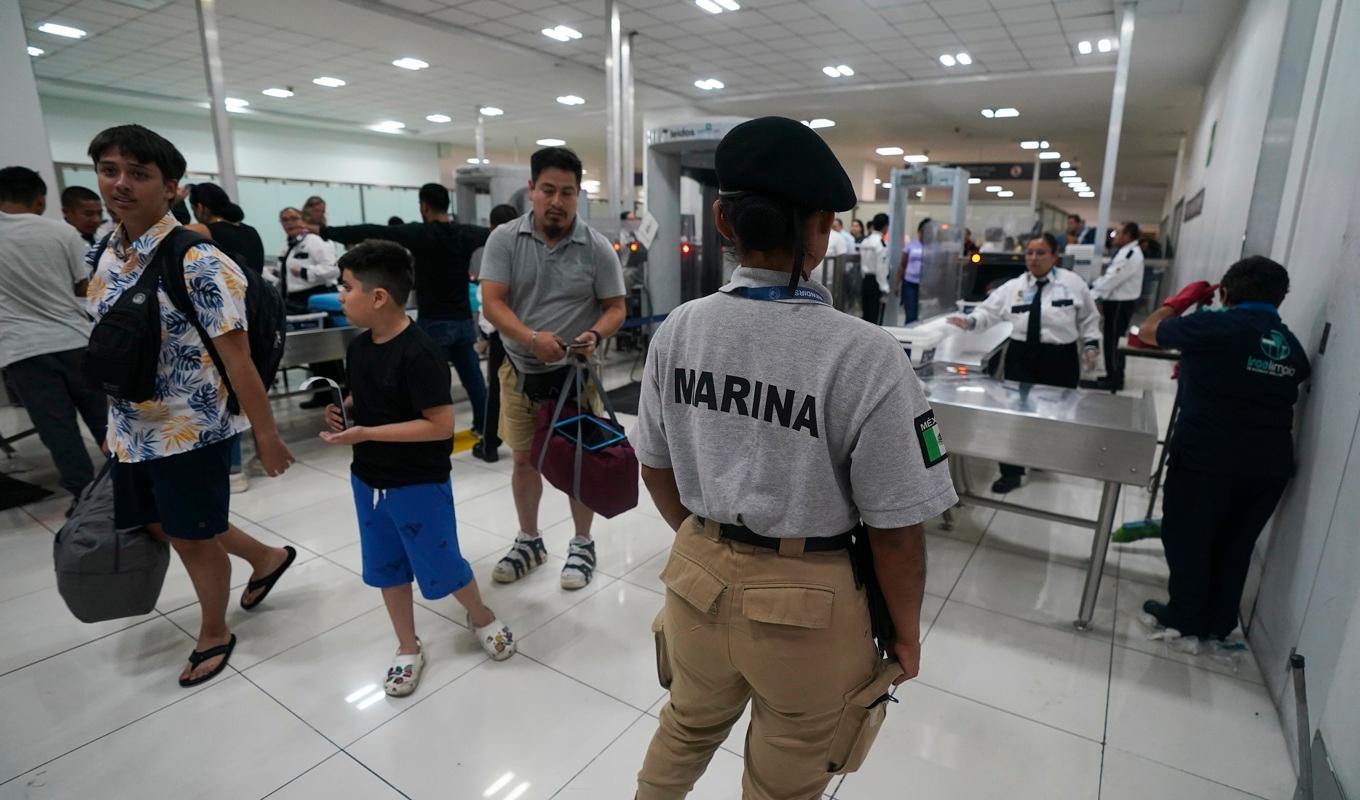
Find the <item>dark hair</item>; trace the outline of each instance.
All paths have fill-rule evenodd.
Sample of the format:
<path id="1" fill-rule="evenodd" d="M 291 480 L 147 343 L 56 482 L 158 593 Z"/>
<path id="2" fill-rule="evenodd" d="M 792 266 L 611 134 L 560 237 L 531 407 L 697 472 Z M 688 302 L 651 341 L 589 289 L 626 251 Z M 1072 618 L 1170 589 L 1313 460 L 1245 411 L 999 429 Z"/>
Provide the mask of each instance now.
<path id="1" fill-rule="evenodd" d="M 289 206 L 282 208 L 279 212 L 279 216 L 280 218 L 287 212 L 291 211 L 297 213 L 300 217 L 302 213 L 301 210 L 295 207 Z"/>
<path id="2" fill-rule="evenodd" d="M 102 202 L 101 198 L 98 194 L 84 186 L 69 186 L 61 194 L 61 202 L 62 208 L 68 210 L 76 208 L 79 204 L 92 201 L 97 202 Z"/>
<path id="3" fill-rule="evenodd" d="M 917 231 L 918 235 L 926 228 L 926 226 L 932 222 L 931 218 L 927 217 L 922 220 L 918 225 Z"/>
<path id="4" fill-rule="evenodd" d="M 1058 246 L 1056 237 L 1052 233 L 1044 232 L 1030 239 L 1031 243 L 1035 239 L 1040 239 L 1044 241 L 1052 253 L 1056 255 L 1058 252 Z"/>
<path id="5" fill-rule="evenodd" d="M 420 187 L 418 196 L 420 202 L 437 212 L 447 212 L 450 206 L 450 196 L 447 188 L 438 183 L 426 183 Z"/>
<path id="6" fill-rule="evenodd" d="M 1284 266 L 1270 259 L 1259 255 L 1242 259 L 1231 266 L 1225 274 L 1221 282 L 1228 305 L 1235 305 L 1246 302 L 1264 302 L 1279 306 L 1289 291 L 1289 276 Z"/>
<path id="7" fill-rule="evenodd" d="M 791 248 L 796 234 L 801 236 L 803 223 L 814 213 L 815 209 L 791 208 L 788 202 L 751 192 L 742 192 L 719 198 L 723 213 L 732 229 L 739 252 L 750 252 L 777 251 Z"/>
<path id="8" fill-rule="evenodd" d="M 520 214 L 517 208 L 508 204 L 498 204 L 491 209 L 489 213 L 489 223 L 493 227 L 510 222 L 520 216 Z"/>
<path id="9" fill-rule="evenodd" d="M 307 198 L 303 205 L 303 209 L 316 205 L 325 203 L 324 198 L 314 195 Z"/>
<path id="10" fill-rule="evenodd" d="M 367 287 L 380 287 L 387 291 L 397 305 L 404 307 L 412 289 L 414 281 L 412 257 L 407 249 L 396 243 L 378 240 L 367 240 L 348 251 L 340 258 L 337 265 L 343 270 L 348 270 Z"/>
<path id="11" fill-rule="evenodd" d="M 583 172 L 581 161 L 575 152 L 565 147 L 546 147 L 533 153 L 530 160 L 531 174 L 531 180 L 536 182 L 544 169 L 555 168 L 570 172 L 574 175 L 578 186 L 579 186 Z"/>
<path id="12" fill-rule="evenodd" d="M 186 169 L 186 159 L 173 144 L 155 132 L 137 124 L 129 124 L 106 129 L 95 136 L 88 149 L 88 154 L 95 165 L 111 148 L 141 164 L 155 164 L 166 181 L 178 181 L 183 177 Z"/>
<path id="13" fill-rule="evenodd" d="M 871 220 L 870 225 L 874 230 L 884 231 L 888 230 L 890 223 L 890 218 L 888 214 L 884 213 L 878 213 Z"/>
<path id="14" fill-rule="evenodd" d="M 1074 213 L 1072 214 L 1068 214 L 1067 217 L 1068 220 L 1075 220 L 1082 224 L 1085 220 L 1079 215 Z"/>
<path id="15" fill-rule="evenodd" d="M 188 197 L 191 206 L 201 205 L 207 208 L 210 213 L 232 223 L 240 223 L 244 218 L 244 212 L 239 206 L 232 202 L 225 191 L 219 186 L 213 183 L 206 182 L 192 185 Z"/>
<path id="16" fill-rule="evenodd" d="M 12 166 L 0 169 L 0 202 L 12 202 L 28 205 L 35 203 L 39 197 L 46 195 L 47 189 L 45 182 L 36 171 L 20 166 Z"/>
<path id="17" fill-rule="evenodd" d="M 395 216 L 390 216 L 387 222 L 388 226 L 397 226 L 405 224 L 403 218 L 393 215 Z"/>
<path id="18" fill-rule="evenodd" d="M 1141 235 L 1141 230 L 1139 225 L 1135 222 L 1124 222 L 1121 227 L 1122 231 L 1131 238 L 1132 241 L 1137 241 Z"/>

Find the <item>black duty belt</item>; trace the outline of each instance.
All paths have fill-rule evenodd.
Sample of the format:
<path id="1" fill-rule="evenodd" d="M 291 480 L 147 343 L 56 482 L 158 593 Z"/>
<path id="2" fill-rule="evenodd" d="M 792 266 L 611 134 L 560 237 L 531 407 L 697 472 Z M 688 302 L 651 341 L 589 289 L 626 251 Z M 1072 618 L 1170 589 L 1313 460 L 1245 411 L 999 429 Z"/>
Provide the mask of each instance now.
<path id="1" fill-rule="evenodd" d="M 724 539 L 773 550 L 779 550 L 781 539 L 758 534 L 743 525 L 720 524 L 720 536 Z M 852 542 L 849 532 L 829 537 L 810 537 L 805 539 L 804 552 L 823 552 L 850 549 Z M 695 516 L 701 524 L 706 522 L 705 518 Z"/>

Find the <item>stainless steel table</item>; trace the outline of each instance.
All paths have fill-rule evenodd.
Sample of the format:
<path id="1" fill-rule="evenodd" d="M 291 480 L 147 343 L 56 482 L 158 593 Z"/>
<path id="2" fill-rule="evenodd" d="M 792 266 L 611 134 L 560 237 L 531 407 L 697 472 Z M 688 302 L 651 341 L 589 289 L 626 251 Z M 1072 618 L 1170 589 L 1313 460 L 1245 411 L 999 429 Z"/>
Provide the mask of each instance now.
<path id="1" fill-rule="evenodd" d="M 1090 563 L 1075 628 L 1088 630 L 1094 612 L 1122 484 L 1147 485 L 1157 442 L 1156 416 L 1150 391 L 1139 398 L 1077 389 L 1001 381 L 977 374 L 961 375 L 945 370 L 921 377 L 950 453 L 1013 463 L 1093 479 L 1104 484 L 1098 514 L 1093 520 L 988 498 L 972 492 L 960 462 L 951 458 L 950 467 L 961 501 L 1094 530 Z"/>
<path id="2" fill-rule="evenodd" d="M 287 332 L 285 339 L 285 348 L 279 368 L 295 367 L 313 363 L 344 359 L 350 342 L 362 332 L 361 328 L 351 326 L 313 330 Z"/>

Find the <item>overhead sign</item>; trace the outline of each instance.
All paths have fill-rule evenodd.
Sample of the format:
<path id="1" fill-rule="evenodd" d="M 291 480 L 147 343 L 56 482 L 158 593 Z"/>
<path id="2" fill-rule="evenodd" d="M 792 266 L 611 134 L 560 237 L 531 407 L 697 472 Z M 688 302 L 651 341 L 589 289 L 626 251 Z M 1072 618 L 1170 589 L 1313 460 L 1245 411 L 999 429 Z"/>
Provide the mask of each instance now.
<path id="1" fill-rule="evenodd" d="M 659 223 L 655 216 L 648 211 L 643 216 L 639 223 L 634 237 L 645 247 L 650 249 L 659 229 Z"/>
<path id="2" fill-rule="evenodd" d="M 1034 162 L 998 163 L 993 161 L 985 163 L 962 163 L 952 165 L 968 170 L 970 177 L 986 180 L 1033 180 Z M 1040 180 L 1059 180 L 1060 164 L 1052 162 L 1040 162 Z"/>

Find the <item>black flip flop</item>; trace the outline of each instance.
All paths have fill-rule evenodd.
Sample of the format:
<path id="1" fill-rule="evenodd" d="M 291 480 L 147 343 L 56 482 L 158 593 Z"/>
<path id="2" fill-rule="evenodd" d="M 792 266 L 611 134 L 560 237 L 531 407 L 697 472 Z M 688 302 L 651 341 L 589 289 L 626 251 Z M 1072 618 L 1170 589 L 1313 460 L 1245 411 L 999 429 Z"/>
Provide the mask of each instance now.
<path id="1" fill-rule="evenodd" d="M 250 604 L 246 603 L 244 597 L 241 602 L 241 607 L 246 610 L 251 610 L 259 605 L 268 595 L 275 584 L 296 559 L 297 552 L 292 546 L 284 546 L 288 554 L 284 563 L 268 576 L 260 579 L 251 581 L 247 584 L 246 593 L 250 593 L 260 589 L 264 589 Z"/>
<path id="2" fill-rule="evenodd" d="M 227 644 L 216 646 L 204 651 L 193 651 L 189 657 L 190 666 L 195 669 L 203 662 L 219 656 L 223 657 L 218 666 L 208 674 L 197 678 L 180 678 L 178 684 L 182 687 L 187 688 L 199 685 L 211 680 L 220 674 L 226 667 L 237 642 L 237 637 L 233 634 Z"/>

